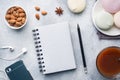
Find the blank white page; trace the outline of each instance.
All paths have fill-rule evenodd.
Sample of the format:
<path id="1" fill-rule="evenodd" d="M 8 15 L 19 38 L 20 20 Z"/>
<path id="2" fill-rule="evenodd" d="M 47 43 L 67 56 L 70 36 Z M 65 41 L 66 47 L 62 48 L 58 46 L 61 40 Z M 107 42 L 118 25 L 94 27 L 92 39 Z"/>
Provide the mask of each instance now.
<path id="1" fill-rule="evenodd" d="M 73 69 L 77 68 L 76 67 L 74 56 L 73 49 L 72 45 L 70 32 L 69 25 L 67 22 L 63 23 L 53 24 L 51 25 L 39 27 L 40 40 L 41 42 L 42 48 L 43 58 L 45 59 L 43 59 L 45 67 L 44 69 L 47 71 L 43 72 L 43 74 L 47 74 L 56 72 L 68 70 Z"/>

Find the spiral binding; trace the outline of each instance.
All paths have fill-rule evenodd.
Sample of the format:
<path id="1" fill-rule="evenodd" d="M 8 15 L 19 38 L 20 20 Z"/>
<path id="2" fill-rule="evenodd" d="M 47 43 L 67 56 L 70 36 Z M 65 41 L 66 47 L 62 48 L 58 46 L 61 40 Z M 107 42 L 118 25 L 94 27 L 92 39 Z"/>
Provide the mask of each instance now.
<path id="1" fill-rule="evenodd" d="M 33 29 L 35 30 L 32 30 L 34 38 L 35 43 L 34 41 L 35 44 L 36 51 L 37 53 L 37 55 L 38 59 L 37 57 L 39 66 L 40 69 L 40 72 L 45 72 L 46 71 L 45 68 L 44 62 L 45 64 L 43 56 L 41 43 L 40 38 L 39 34 L 40 35 L 38 32 L 38 29 Z"/>

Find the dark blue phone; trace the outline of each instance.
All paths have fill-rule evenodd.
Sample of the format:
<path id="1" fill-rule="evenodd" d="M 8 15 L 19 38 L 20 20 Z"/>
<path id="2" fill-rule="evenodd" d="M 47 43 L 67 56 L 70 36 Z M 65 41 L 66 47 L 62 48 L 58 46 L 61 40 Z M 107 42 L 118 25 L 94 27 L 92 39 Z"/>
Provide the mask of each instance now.
<path id="1" fill-rule="evenodd" d="M 19 61 L 9 66 L 5 69 L 5 71 L 8 76 L 10 80 L 33 80 L 32 76 L 31 75 L 27 69 L 26 68 L 22 60 Z"/>

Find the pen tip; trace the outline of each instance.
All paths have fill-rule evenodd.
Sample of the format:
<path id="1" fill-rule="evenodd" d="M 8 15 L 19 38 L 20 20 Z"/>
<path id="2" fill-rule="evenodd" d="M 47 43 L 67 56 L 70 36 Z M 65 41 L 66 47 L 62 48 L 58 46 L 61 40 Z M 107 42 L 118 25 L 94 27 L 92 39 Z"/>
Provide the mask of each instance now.
<path id="1" fill-rule="evenodd" d="M 89 73 L 87 72 L 87 68 L 84 68 L 85 74 Z"/>

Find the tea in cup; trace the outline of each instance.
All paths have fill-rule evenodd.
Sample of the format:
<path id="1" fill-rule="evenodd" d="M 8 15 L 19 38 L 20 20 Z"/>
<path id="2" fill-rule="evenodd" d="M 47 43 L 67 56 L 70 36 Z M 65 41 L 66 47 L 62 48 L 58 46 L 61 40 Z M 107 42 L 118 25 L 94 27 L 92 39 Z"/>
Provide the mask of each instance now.
<path id="1" fill-rule="evenodd" d="M 115 78 L 116 75 L 120 74 L 120 47 L 113 46 L 111 47 L 105 48 L 105 49 L 101 51 L 97 57 L 96 61 L 96 65 L 98 70 L 104 77 L 111 78 Z"/>

